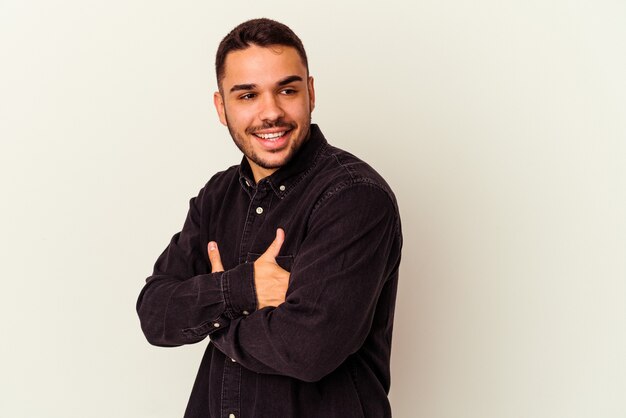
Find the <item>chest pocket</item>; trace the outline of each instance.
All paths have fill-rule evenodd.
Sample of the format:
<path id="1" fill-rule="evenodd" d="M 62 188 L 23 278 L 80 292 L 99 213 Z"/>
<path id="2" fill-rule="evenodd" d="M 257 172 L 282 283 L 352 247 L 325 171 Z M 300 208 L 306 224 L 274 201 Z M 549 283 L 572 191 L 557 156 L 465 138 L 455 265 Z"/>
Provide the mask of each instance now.
<path id="1" fill-rule="evenodd" d="M 276 261 L 278 265 L 286 271 L 291 272 L 292 264 L 293 266 L 294 256 L 292 255 L 281 255 L 276 257 Z M 247 253 L 246 262 L 253 262 L 257 260 L 262 254 L 252 253 Z"/>

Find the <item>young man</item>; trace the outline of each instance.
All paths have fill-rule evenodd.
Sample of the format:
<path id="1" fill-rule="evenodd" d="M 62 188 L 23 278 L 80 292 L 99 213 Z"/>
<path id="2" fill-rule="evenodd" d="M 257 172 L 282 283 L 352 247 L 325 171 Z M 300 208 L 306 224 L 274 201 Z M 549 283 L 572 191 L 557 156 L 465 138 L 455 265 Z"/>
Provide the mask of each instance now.
<path id="1" fill-rule="evenodd" d="M 137 309 L 146 338 L 154 345 L 175 346 L 210 339 L 184 417 L 391 417 L 389 401 L 391 337 L 402 241 L 399 216 L 394 196 L 386 182 L 368 165 L 348 153 L 328 144 L 318 126 L 309 122 L 315 101 L 314 80 L 309 75 L 306 53 L 299 38 L 286 26 L 268 19 L 254 19 L 238 26 L 222 40 L 217 52 L 216 69 L 219 90 L 213 97 L 219 117 L 244 155 L 241 164 L 214 175 L 191 202 L 184 226 L 157 260 L 153 272 L 138 298 Z"/>

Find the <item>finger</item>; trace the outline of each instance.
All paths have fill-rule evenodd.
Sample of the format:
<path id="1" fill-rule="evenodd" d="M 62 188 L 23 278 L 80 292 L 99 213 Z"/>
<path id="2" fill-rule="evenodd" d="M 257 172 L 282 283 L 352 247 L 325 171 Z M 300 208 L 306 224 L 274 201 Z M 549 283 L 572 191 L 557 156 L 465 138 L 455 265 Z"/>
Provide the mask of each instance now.
<path id="1" fill-rule="evenodd" d="M 263 256 L 268 257 L 275 259 L 278 255 L 285 238 L 285 234 L 283 229 L 279 228 L 276 231 L 276 236 L 274 240 L 270 245 L 263 255 Z"/>
<path id="2" fill-rule="evenodd" d="M 217 243 L 213 241 L 208 243 L 208 255 L 211 265 L 212 269 L 212 273 L 225 271 L 222 264 L 221 259 L 217 245 Z"/>

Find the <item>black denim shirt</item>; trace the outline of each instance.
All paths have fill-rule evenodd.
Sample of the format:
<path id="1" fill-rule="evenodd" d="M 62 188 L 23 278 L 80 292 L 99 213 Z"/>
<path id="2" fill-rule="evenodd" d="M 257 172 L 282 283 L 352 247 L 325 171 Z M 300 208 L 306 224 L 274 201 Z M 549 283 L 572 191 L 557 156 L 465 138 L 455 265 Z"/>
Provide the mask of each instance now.
<path id="1" fill-rule="evenodd" d="M 394 195 L 384 180 L 370 166 L 348 153 L 329 145 L 316 125 L 312 125 L 310 137 L 290 162 L 255 185 L 247 160 L 215 175 L 191 202 L 182 232 L 176 234 L 158 259 L 136 304 L 143 332 L 150 343 L 159 346 L 175 346 L 198 342 L 210 336 L 184 417 L 252 418 L 313 417 L 390 417 L 391 411 L 387 396 L 390 386 L 390 357 L 392 330 L 402 240 L 399 215 Z M 258 310 L 256 304 L 253 262 L 272 243 L 278 226 L 284 229 L 286 238 L 276 262 L 291 273 L 285 302 L 276 308 L 268 307 Z M 225 272 L 212 274 L 206 244 L 212 240 L 218 243 Z"/>

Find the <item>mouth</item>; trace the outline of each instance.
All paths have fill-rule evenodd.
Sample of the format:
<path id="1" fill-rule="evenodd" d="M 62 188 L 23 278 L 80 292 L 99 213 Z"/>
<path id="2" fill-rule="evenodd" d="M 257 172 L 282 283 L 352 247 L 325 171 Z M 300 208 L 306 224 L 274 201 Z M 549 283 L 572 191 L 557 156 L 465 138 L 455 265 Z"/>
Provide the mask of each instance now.
<path id="1" fill-rule="evenodd" d="M 287 133 L 291 131 L 291 129 L 283 129 L 281 130 L 277 130 L 270 132 L 257 132 L 252 134 L 255 136 L 261 139 L 266 141 L 275 142 L 286 135 Z"/>
<path id="2" fill-rule="evenodd" d="M 275 128 L 271 130 L 258 131 L 251 134 L 256 137 L 261 145 L 268 150 L 276 151 L 284 147 L 287 143 L 292 129 L 282 128 Z"/>

